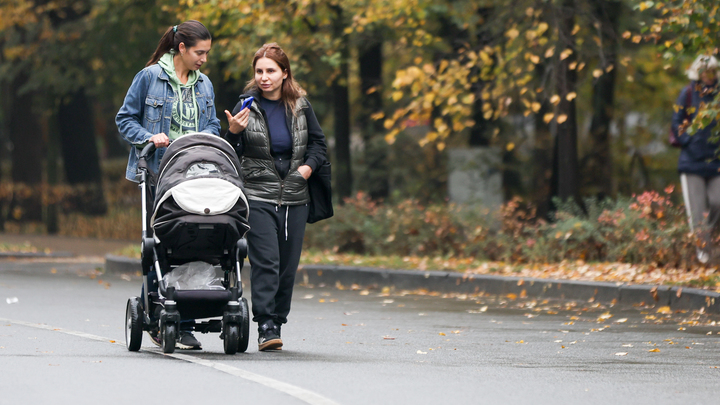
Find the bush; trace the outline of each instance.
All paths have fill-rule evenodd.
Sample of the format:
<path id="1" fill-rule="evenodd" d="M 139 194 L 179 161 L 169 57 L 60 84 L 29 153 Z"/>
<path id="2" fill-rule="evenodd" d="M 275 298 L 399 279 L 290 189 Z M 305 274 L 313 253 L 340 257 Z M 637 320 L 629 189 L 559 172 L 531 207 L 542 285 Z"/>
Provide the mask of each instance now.
<path id="1" fill-rule="evenodd" d="M 448 204 L 424 205 L 415 200 L 406 200 L 396 204 L 380 204 L 361 192 L 337 207 L 334 218 L 308 227 L 305 242 L 307 248 L 344 253 L 356 253 L 372 255 L 437 256 L 452 258 L 473 258 L 514 263 L 551 263 L 569 260 L 622 262 L 637 264 L 652 264 L 664 267 L 689 267 L 692 263 L 698 238 L 690 234 L 683 208 L 674 206 L 671 201 L 672 187 L 668 187 L 663 194 L 652 191 L 636 196 L 600 201 L 593 199 L 584 199 L 582 208 L 577 203 L 556 201 L 557 210 L 551 222 L 537 217 L 534 207 L 517 198 L 505 203 L 497 214 L 481 210 L 476 207 Z"/>

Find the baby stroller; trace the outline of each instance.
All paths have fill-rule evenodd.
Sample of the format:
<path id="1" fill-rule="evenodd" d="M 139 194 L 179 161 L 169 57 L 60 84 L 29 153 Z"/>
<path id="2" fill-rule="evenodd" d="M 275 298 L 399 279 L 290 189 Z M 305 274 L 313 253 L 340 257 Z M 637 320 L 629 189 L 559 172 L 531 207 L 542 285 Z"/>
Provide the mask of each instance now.
<path id="1" fill-rule="evenodd" d="M 152 142 L 141 151 L 138 167 L 142 200 L 142 214 L 143 220 L 141 249 L 143 282 L 143 296 L 129 298 L 126 309 L 126 344 L 129 351 L 140 350 L 143 330 L 160 337 L 163 353 L 173 353 L 178 336 L 181 320 L 196 320 L 191 326 L 182 328 L 204 333 L 219 332 L 226 354 L 245 352 L 248 346 L 249 316 L 247 300 L 242 295 L 241 269 L 247 253 L 247 243 L 244 237 L 248 229 L 248 202 L 243 192 L 238 158 L 230 144 L 218 136 L 194 132 L 179 138 L 170 144 L 161 161 L 155 183 L 155 175 L 147 168 L 147 160 L 156 149 Z M 168 277 L 184 265 L 196 262 L 204 263 L 214 271 L 222 272 L 223 276 L 216 279 L 214 289 L 181 289 L 168 283 Z M 147 209 L 152 200 L 152 213 Z M 218 317 L 201 322 L 197 320 Z"/>

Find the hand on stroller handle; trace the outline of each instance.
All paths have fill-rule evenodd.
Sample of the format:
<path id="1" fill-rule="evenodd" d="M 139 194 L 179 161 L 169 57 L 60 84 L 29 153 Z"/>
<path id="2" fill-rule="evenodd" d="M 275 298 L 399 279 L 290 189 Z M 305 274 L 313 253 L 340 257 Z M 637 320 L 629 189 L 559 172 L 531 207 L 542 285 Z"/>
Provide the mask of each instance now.
<path id="1" fill-rule="evenodd" d="M 141 158 L 145 158 L 153 154 L 157 148 L 153 142 L 149 142 L 148 144 L 144 146 L 139 156 Z M 169 138 L 168 145 L 168 146 L 174 141 L 170 139 Z"/>

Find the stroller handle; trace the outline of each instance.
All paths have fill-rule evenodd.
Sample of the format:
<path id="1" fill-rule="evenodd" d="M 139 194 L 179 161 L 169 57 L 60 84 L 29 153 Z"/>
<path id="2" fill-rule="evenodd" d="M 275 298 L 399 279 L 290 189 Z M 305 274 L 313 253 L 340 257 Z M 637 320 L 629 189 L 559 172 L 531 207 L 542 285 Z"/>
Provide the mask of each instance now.
<path id="1" fill-rule="evenodd" d="M 156 148 L 154 143 L 150 142 L 144 147 L 143 148 L 139 156 L 139 158 L 143 159 L 147 158 L 147 156 L 151 155 L 155 152 Z"/>

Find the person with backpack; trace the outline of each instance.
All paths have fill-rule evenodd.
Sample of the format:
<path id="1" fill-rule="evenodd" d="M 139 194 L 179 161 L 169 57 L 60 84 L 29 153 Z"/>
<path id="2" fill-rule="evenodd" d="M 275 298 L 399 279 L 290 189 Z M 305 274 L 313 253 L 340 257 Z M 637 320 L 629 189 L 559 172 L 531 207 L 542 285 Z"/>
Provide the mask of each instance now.
<path id="1" fill-rule="evenodd" d="M 700 54 L 685 73 L 692 82 L 682 90 L 676 102 L 671 127 L 671 144 L 681 148 L 678 165 L 683 196 L 691 232 L 696 232 L 700 238 L 702 245 L 697 247 L 696 255 L 699 262 L 705 264 L 711 259 L 711 231 L 717 226 L 720 219 L 720 160 L 717 155 L 720 144 L 710 138 L 717 124 L 715 120 L 691 135 L 687 130 L 700 109 L 714 100 L 718 93 L 718 81 L 717 77 L 718 63 L 716 57 Z"/>

